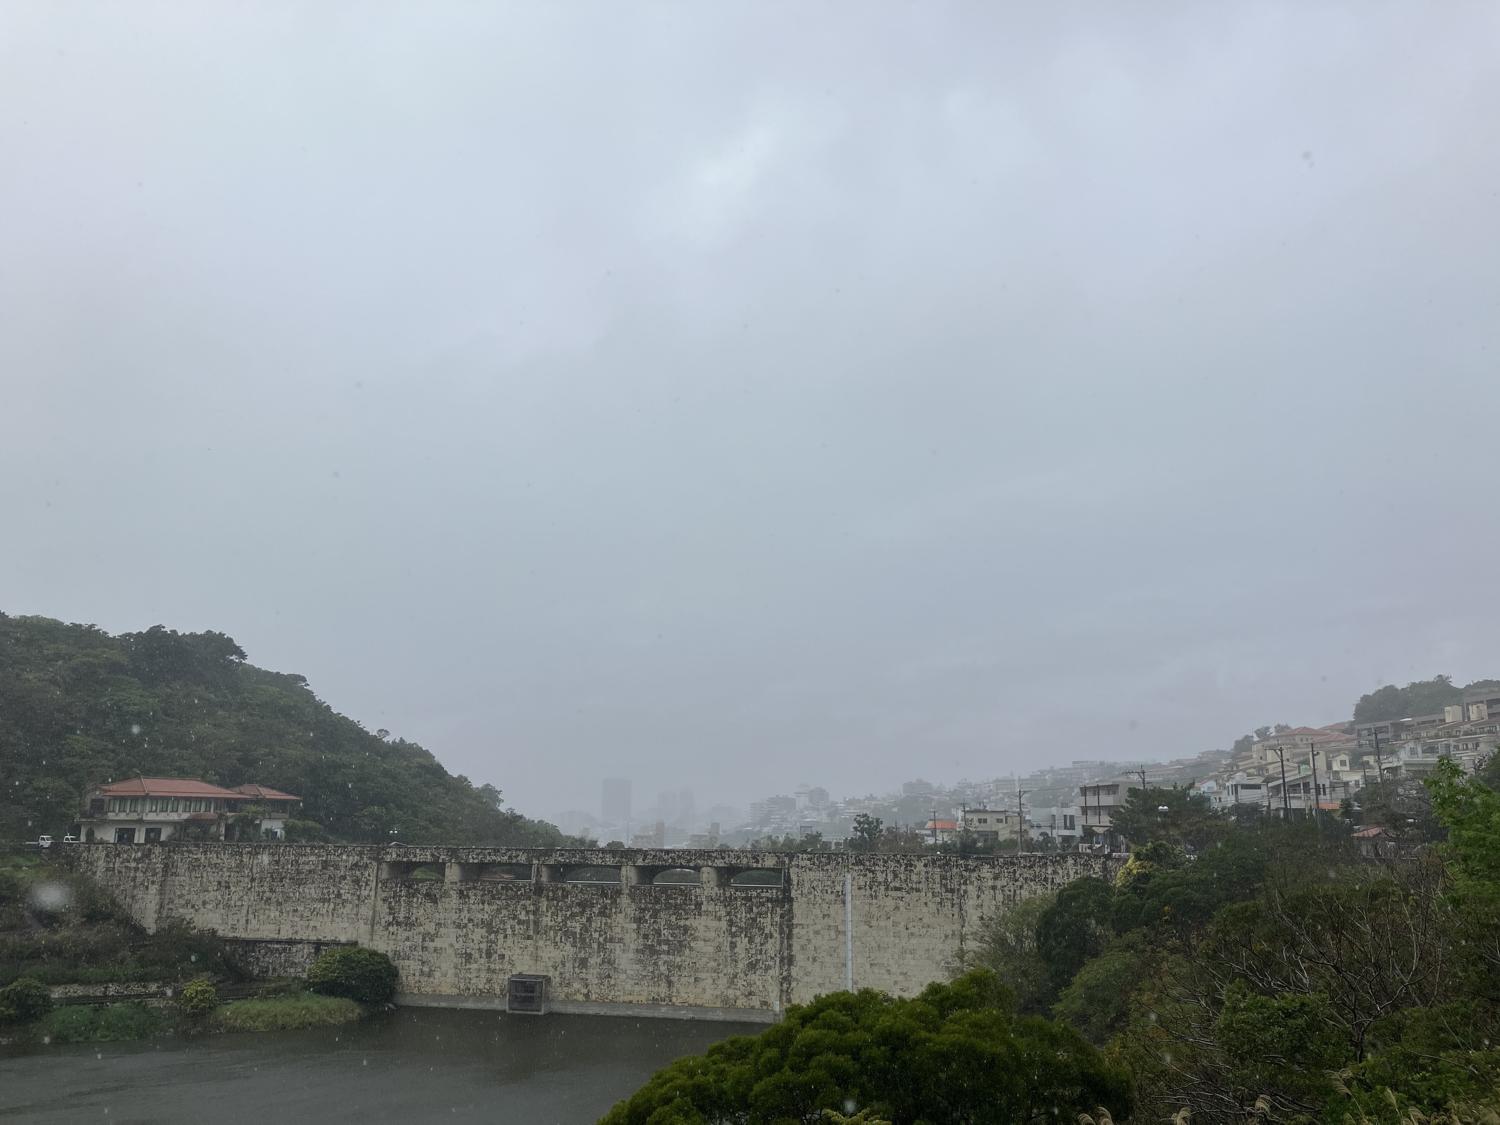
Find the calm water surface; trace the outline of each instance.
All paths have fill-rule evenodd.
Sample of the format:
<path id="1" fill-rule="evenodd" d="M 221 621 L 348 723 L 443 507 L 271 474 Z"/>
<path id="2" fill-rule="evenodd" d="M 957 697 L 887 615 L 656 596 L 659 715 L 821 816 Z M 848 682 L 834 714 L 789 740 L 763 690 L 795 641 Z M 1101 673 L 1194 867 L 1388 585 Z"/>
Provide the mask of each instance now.
<path id="1" fill-rule="evenodd" d="M 530 1017 L 471 1011 L 407 1009 L 346 1027 L 282 1033 L 216 1035 L 190 1040 L 167 1039 L 143 1043 L 58 1047 L 0 1057 L 0 1119 L 42 1122 L 214 1122 L 508 1122 L 568 1125 L 594 1121 L 663 1064 L 731 1035 L 760 1032 L 764 1027 L 722 1023 L 554 1015 Z"/>

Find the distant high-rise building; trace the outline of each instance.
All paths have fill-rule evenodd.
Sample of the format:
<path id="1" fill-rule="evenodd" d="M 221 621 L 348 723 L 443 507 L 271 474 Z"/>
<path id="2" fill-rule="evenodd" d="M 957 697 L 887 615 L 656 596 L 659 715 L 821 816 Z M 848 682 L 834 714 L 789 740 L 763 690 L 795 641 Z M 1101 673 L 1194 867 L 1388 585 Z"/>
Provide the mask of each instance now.
<path id="1" fill-rule="evenodd" d="M 658 794 L 655 811 L 658 818 L 667 823 L 673 823 L 677 820 L 678 812 L 678 803 L 676 791 L 663 791 Z"/>
<path id="2" fill-rule="evenodd" d="M 621 778 L 605 778 L 602 784 L 601 819 L 606 826 L 624 826 L 629 823 L 631 815 L 631 783 L 629 779 Z"/>

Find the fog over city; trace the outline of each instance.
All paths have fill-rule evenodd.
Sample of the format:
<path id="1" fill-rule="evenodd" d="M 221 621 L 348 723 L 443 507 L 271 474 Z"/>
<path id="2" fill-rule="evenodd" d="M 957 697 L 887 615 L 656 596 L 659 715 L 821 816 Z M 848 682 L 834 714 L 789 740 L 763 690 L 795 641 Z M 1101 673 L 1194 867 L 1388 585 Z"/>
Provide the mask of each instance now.
<path id="1" fill-rule="evenodd" d="M 301 673 L 335 709 L 410 739 L 532 816 L 598 808 L 603 777 L 632 778 L 638 799 L 690 787 L 701 807 L 821 784 L 836 795 L 1019 771 L 1076 758 L 1166 757 L 1224 745 L 1261 723 L 1332 723 L 1373 687 L 1448 672 L 1458 683 L 1500 673 L 1496 651 L 1500 382 L 1500 71 L 1492 63 L 1500 6 L 1350 3 L 1128 5 L 870 4 L 247 6 L 7 4 L 0 16 L 0 610 L 133 629 L 223 630 L 261 667 Z"/>

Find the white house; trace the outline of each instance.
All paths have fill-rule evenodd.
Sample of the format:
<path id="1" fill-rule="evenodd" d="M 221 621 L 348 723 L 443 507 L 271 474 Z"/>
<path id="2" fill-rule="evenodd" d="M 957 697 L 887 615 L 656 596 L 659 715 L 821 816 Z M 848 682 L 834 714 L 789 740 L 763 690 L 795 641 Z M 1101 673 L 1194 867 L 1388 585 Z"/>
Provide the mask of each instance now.
<path id="1" fill-rule="evenodd" d="M 229 789 L 194 779 L 136 777 L 130 780 L 93 787 L 86 793 L 79 834 L 81 842 L 136 843 L 159 843 L 193 834 L 212 839 L 281 839 L 285 834 L 285 822 L 300 801 L 300 797 L 253 783 Z M 243 813 L 253 814 L 251 824 L 237 819 Z"/>

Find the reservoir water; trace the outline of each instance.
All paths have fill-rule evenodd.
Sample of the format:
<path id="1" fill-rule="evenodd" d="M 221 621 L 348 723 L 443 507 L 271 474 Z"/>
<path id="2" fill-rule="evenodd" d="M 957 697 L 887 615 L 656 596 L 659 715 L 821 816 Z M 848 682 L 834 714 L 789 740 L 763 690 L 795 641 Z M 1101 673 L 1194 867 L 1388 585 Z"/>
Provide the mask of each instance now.
<path id="1" fill-rule="evenodd" d="M 710 1022 L 555 1015 L 528 1017 L 489 1012 L 409 1008 L 347 1026 L 294 1032 L 212 1035 L 188 1039 L 169 1038 L 139 1043 L 57 1046 L 0 1055 L 0 1120 L 34 1122 L 183 1123 L 268 1122 L 475 1122 L 571 1125 L 593 1121 L 665 1063 L 727 1037 L 764 1031 L 762 1026 Z"/>

